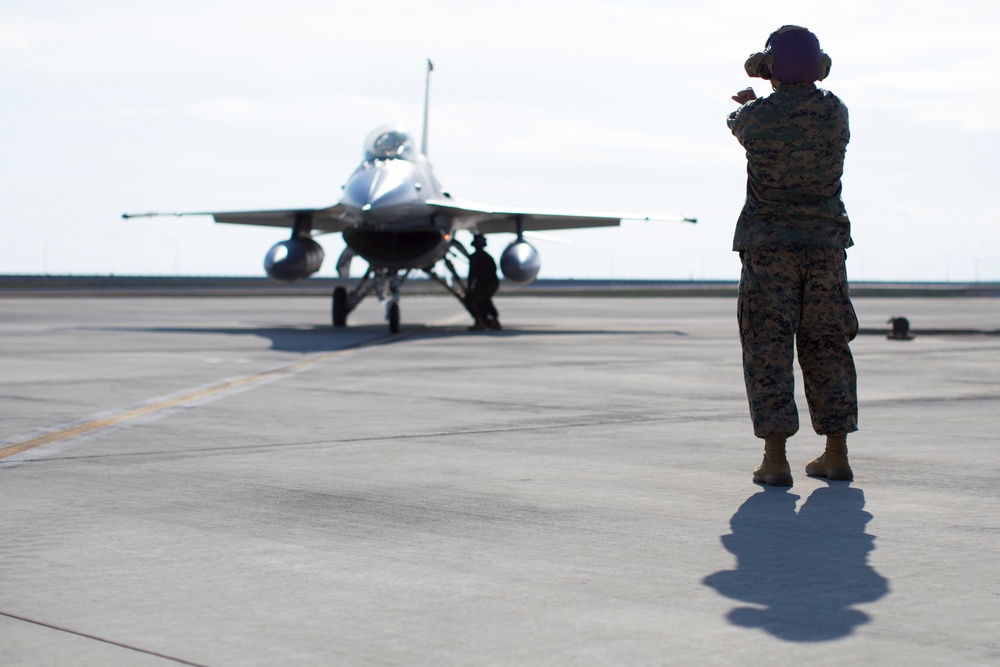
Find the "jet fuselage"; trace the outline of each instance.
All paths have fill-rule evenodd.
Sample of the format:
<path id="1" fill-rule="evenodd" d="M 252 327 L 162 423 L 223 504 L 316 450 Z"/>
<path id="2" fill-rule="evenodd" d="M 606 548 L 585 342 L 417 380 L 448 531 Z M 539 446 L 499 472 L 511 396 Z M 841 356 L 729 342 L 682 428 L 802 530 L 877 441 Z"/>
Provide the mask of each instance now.
<path id="1" fill-rule="evenodd" d="M 344 241 L 352 250 L 371 264 L 393 270 L 430 267 L 446 255 L 452 236 L 452 220 L 428 204 L 427 199 L 439 199 L 444 196 L 426 158 L 413 150 L 410 138 L 400 127 L 388 127 L 375 130 L 366 143 L 365 159 L 351 175 L 344 186 L 340 204 L 344 208 L 345 217 L 356 222 L 343 230 Z"/>

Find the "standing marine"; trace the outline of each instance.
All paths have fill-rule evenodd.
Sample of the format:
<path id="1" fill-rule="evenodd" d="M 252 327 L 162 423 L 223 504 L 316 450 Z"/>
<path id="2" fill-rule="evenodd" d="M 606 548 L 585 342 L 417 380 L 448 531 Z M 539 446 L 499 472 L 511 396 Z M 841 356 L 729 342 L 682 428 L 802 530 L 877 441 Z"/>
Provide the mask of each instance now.
<path id="1" fill-rule="evenodd" d="M 796 348 L 814 432 L 826 437 L 825 452 L 806 466 L 806 475 L 838 480 L 853 480 L 846 444 L 847 434 L 857 430 L 857 376 L 849 344 L 858 333 L 858 322 L 849 294 L 845 262 L 847 248 L 853 245 L 848 217 L 841 196 L 844 159 L 850 135 L 847 108 L 834 94 L 815 85 L 829 74 L 831 59 L 821 50 L 817 36 L 803 27 L 787 25 L 769 35 L 763 51 L 750 56 L 744 65 L 748 76 L 770 80 L 774 92 L 759 99 L 750 87 L 732 96 L 742 106 L 728 116 L 728 126 L 746 151 L 748 179 L 745 203 L 737 222 L 733 249 L 741 254 L 742 270 L 739 288 L 738 317 L 745 381 L 754 434 L 764 440 L 764 461 L 753 472 L 753 482 L 776 486 L 791 486 L 792 478 L 786 454 L 786 440 L 798 431 L 799 421 L 794 396 L 794 360 Z"/>

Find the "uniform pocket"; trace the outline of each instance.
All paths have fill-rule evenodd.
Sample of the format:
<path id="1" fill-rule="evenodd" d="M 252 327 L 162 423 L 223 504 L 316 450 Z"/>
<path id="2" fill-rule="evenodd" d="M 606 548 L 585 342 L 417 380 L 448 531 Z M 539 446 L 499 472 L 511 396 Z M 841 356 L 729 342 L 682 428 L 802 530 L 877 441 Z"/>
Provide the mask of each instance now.
<path id="1" fill-rule="evenodd" d="M 812 252 L 809 263 L 809 279 L 806 285 L 801 330 L 814 334 L 832 336 L 850 341 L 857 336 L 859 326 L 857 316 L 850 298 L 843 250 L 835 249 L 817 249 Z"/>
<path id="2" fill-rule="evenodd" d="M 853 341 L 859 333 L 859 321 L 849 295 L 849 286 L 845 276 L 845 278 L 840 287 L 842 315 L 844 330 L 847 337 L 848 341 Z"/>
<path id="3" fill-rule="evenodd" d="M 753 265 L 754 257 L 752 251 L 741 251 L 740 253 L 743 264 L 739 286 L 737 310 L 737 315 L 740 338 L 744 343 L 750 343 L 761 339 L 766 331 L 766 326 L 761 313 L 761 291 L 760 278 Z"/>

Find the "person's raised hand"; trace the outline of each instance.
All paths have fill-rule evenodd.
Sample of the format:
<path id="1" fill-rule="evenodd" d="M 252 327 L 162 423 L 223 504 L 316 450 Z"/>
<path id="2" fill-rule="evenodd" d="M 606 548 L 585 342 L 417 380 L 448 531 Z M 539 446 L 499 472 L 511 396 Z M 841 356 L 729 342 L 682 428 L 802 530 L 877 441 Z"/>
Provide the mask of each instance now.
<path id="1" fill-rule="evenodd" d="M 750 101 L 757 99 L 757 97 L 752 87 L 748 87 L 739 91 L 737 94 L 732 96 L 733 100 L 740 104 L 745 104 Z"/>

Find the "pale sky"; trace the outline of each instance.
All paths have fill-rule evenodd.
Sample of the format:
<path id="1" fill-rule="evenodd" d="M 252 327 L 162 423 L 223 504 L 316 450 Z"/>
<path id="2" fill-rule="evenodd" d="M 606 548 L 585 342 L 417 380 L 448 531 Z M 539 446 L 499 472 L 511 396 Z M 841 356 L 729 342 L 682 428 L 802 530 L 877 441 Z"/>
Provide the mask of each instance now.
<path id="1" fill-rule="evenodd" d="M 1000 181 L 1000 3 L 977 1 L 704 2 L 506 0 L 500 2 L 384 0 L 378 2 L 185 0 L 165 2 L 4 0 L 0 7 L 0 157 L 0 274 L 263 275 L 263 254 L 289 231 L 215 224 L 208 217 L 121 220 L 121 212 L 265 209 L 328 206 L 339 200 L 340 187 L 360 161 L 363 139 L 377 125 L 402 122 L 419 140 L 426 57 L 434 60 L 428 154 L 438 179 L 454 195 L 491 205 L 696 216 L 699 224 L 631 222 L 616 229 L 559 232 L 571 245 L 539 241 L 543 278 L 737 279 L 740 263 L 730 244 L 745 192 L 745 157 L 725 124 L 733 93 L 750 84 L 763 96 L 770 84 L 746 77 L 741 64 L 778 27 L 791 22 L 811 28 L 834 63 L 823 86 L 840 96 L 850 109 L 852 131 L 843 186 L 856 246 L 849 251 L 849 277 L 861 281 L 1000 281 L 1000 214 L 994 198 Z M 328 255 L 320 275 L 332 275 L 343 243 L 338 234 L 319 237 Z M 489 249 L 498 257 L 507 238 L 491 237 Z"/>

